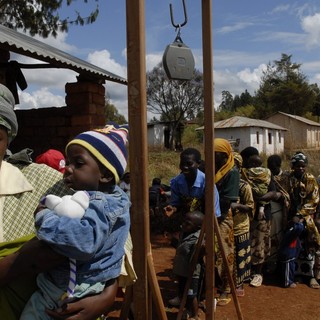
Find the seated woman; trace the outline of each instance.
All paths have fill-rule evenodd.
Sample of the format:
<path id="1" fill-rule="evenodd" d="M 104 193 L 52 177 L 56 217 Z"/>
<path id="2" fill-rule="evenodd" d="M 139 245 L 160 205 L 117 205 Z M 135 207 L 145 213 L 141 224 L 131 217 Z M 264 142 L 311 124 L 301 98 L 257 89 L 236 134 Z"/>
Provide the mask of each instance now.
<path id="1" fill-rule="evenodd" d="M 1 243 L 0 248 L 0 296 L 0 313 L 2 319 L 11 320 L 19 319 L 22 309 L 36 288 L 35 278 L 38 273 L 50 269 L 68 261 L 68 259 L 56 253 L 48 246 L 34 237 L 34 222 L 33 214 L 38 205 L 41 198 L 44 194 L 51 193 L 61 196 L 71 191 L 63 185 L 61 173 L 45 165 L 40 165 L 33 163 L 26 157 L 20 157 L 25 161 L 14 166 L 4 159 L 8 145 L 16 135 L 18 130 L 18 124 L 14 109 L 15 102 L 11 92 L 4 86 L 0 84 L 0 188 L 1 192 L 0 201 L 0 239 Z M 52 317 L 64 319 L 77 315 L 78 319 L 95 319 L 108 310 L 113 303 L 117 290 L 117 281 L 110 286 L 106 287 L 100 295 L 92 296 L 68 304 L 61 310 L 48 312 Z"/>

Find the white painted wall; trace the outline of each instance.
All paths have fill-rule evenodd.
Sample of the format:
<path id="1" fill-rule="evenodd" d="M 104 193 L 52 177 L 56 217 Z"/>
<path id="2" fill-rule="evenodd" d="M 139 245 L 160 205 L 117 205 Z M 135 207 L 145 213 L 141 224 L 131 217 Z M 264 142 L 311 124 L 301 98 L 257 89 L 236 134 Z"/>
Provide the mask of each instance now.
<path id="1" fill-rule="evenodd" d="M 239 146 L 234 149 L 239 152 L 248 146 L 252 146 L 258 149 L 258 151 L 269 155 L 276 153 L 278 154 L 284 152 L 284 133 L 283 131 L 265 128 L 255 127 L 245 127 L 241 128 L 233 128 L 215 129 L 215 137 L 222 138 L 230 140 L 235 140 L 240 139 Z M 259 141 L 257 141 L 257 131 L 259 134 Z M 269 143 L 269 132 L 271 137 L 271 143 Z M 280 133 L 280 143 L 279 140 L 279 131 Z"/>
<path id="2" fill-rule="evenodd" d="M 164 144 L 164 130 L 166 126 L 167 125 L 161 124 L 156 124 L 152 125 L 149 125 L 147 131 L 148 146 L 163 146 Z"/>

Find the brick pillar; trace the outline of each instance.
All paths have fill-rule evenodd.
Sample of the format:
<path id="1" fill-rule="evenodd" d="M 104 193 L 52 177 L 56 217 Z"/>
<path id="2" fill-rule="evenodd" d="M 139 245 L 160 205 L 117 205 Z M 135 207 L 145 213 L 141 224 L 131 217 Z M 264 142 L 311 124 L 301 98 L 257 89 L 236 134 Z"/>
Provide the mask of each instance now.
<path id="1" fill-rule="evenodd" d="M 67 83 L 65 87 L 67 108 L 71 118 L 70 138 L 72 138 L 79 133 L 85 131 L 103 127 L 106 121 L 104 116 L 105 98 L 105 87 L 101 84 L 82 80 L 74 83 Z"/>

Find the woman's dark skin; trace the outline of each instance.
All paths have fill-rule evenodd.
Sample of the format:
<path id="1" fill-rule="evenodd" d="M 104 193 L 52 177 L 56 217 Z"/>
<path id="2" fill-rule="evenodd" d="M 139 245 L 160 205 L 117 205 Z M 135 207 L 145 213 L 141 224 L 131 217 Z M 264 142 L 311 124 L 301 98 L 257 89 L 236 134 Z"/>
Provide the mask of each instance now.
<path id="1" fill-rule="evenodd" d="M 1 259 L 0 260 L 0 286 L 3 286 L 7 284 L 21 276 L 26 277 L 34 277 L 41 272 L 47 271 L 58 266 L 67 260 L 67 258 L 58 254 L 43 242 L 35 238 L 34 238 L 22 246 L 20 250 Z M 102 314 L 108 312 L 112 306 L 117 293 L 118 284 L 116 280 L 114 283 L 104 289 L 104 291 L 98 295 L 86 297 L 68 304 L 64 306 L 61 310 L 52 311 L 47 309 L 47 313 L 55 319 L 76 320 L 90 320 L 98 318 Z"/>
<path id="2" fill-rule="evenodd" d="M 105 314 L 110 310 L 114 302 L 117 292 L 118 287 L 118 283 L 115 279 L 114 283 L 106 287 L 103 292 L 98 295 L 90 296 L 73 303 L 69 303 L 63 306 L 61 310 L 58 311 L 46 310 L 47 314 L 55 319 L 80 320 L 86 319 L 90 320 L 93 319 L 97 319 L 100 315 Z"/>

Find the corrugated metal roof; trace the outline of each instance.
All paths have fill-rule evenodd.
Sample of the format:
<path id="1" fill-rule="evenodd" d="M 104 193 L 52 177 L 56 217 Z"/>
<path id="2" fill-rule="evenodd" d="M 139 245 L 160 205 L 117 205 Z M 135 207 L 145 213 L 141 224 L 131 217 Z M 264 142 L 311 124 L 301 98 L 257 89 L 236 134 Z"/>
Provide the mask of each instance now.
<path id="1" fill-rule="evenodd" d="M 287 131 L 287 129 L 267 121 L 257 119 L 253 119 L 245 117 L 237 116 L 235 116 L 230 118 L 216 122 L 214 124 L 214 128 L 217 129 L 229 128 L 248 127 L 260 127 L 272 129 L 281 130 Z M 201 127 L 196 130 L 199 130 L 204 129 L 204 127 Z"/>
<path id="2" fill-rule="evenodd" d="M 64 52 L 54 47 L 32 38 L 24 34 L 0 25 L 0 47 L 16 53 L 31 57 L 48 63 L 58 68 L 70 69 L 82 75 L 88 76 L 90 78 L 102 79 L 123 84 L 127 84 L 127 80 L 123 78 L 87 62 Z"/>
<path id="3" fill-rule="evenodd" d="M 300 121 L 309 125 L 316 126 L 320 127 L 320 123 L 310 120 L 300 116 L 289 114 L 279 111 L 278 113 L 285 115 L 289 117 L 297 120 Z"/>

